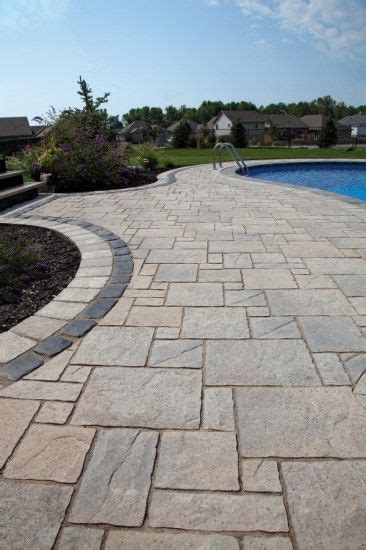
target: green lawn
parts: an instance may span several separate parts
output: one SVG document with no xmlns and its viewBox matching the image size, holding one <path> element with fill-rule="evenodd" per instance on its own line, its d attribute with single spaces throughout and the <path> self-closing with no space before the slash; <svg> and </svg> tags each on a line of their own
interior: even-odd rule
<svg viewBox="0 0 366 550">
<path fill-rule="evenodd" d="M 300 158 L 325 158 L 329 159 L 338 158 L 344 158 L 348 159 L 357 158 L 366 158 L 366 148 L 359 148 L 358 150 L 350 151 L 335 149 L 300 149 L 278 148 L 247 148 L 238 150 L 244 160 Z M 212 149 L 181 149 L 167 148 L 165 149 L 156 149 L 156 153 L 159 159 L 159 168 L 164 168 L 167 162 L 173 162 L 175 167 L 208 163 L 212 162 Z M 137 160 L 133 153 L 130 160 L 134 164 Z M 231 160 L 226 152 L 222 157 L 226 160 Z"/>
</svg>

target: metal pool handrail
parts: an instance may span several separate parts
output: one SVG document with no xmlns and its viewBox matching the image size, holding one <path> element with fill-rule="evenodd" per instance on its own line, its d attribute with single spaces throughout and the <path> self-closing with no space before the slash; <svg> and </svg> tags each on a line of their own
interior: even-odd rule
<svg viewBox="0 0 366 550">
<path fill-rule="evenodd" d="M 222 150 L 225 149 L 228 151 L 232 158 L 236 163 L 240 170 L 243 175 L 248 175 L 248 168 L 244 160 L 240 156 L 237 150 L 232 143 L 228 142 L 221 143 L 217 143 L 213 148 L 213 169 L 216 169 L 216 152 L 218 149 L 219 155 L 219 166 L 222 167 Z"/>
</svg>

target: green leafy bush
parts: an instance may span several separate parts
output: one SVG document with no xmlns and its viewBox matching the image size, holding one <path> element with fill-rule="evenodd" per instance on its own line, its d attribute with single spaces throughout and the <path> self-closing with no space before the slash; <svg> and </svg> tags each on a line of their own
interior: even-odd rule
<svg viewBox="0 0 366 550">
<path fill-rule="evenodd" d="M 10 171 L 23 171 L 23 176 L 25 181 L 34 180 L 39 181 L 40 171 L 39 172 L 38 160 L 40 149 L 39 147 L 32 147 L 28 145 L 23 150 L 18 153 L 11 156 L 7 157 L 6 162 L 7 169 Z"/>
<path fill-rule="evenodd" d="M 173 160 L 171 158 L 167 158 L 169 159 L 166 159 L 164 163 L 164 167 L 168 169 L 172 169 L 175 168 L 175 164 Z"/>
</svg>

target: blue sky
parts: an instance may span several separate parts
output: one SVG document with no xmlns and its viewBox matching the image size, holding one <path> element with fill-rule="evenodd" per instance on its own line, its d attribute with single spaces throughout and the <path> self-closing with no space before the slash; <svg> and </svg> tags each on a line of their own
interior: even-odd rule
<svg viewBox="0 0 366 550">
<path fill-rule="evenodd" d="M 108 110 L 114 114 L 121 114 L 135 106 L 149 105 L 160 106 L 185 104 L 195 106 L 205 99 L 250 100 L 258 104 L 282 101 L 308 100 L 328 94 L 347 103 L 366 104 L 366 0 L 70 0 L 0 0 L 0 116 L 43 115 L 51 104 L 60 109 L 77 103 L 76 82 L 79 73 L 89 82 L 96 93 L 111 92 Z"/>
</svg>

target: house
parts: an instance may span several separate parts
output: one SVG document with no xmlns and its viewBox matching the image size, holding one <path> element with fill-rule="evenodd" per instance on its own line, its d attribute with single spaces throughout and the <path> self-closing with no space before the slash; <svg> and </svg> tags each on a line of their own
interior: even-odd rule
<svg viewBox="0 0 366 550">
<path fill-rule="evenodd" d="M 317 114 L 313 115 L 306 115 L 300 118 L 308 127 L 306 134 L 307 141 L 317 141 L 320 139 L 321 133 L 326 123 L 327 119 L 326 115 L 322 114 Z M 351 141 L 351 132 L 349 127 L 348 127 L 340 121 L 337 121 L 336 123 L 338 142 L 342 143 L 347 143 Z"/>
<path fill-rule="evenodd" d="M 339 120 L 338 123 L 350 129 L 352 138 L 366 138 L 366 114 L 359 114 L 354 114 L 356 115 L 347 116 Z"/>
<path fill-rule="evenodd" d="M 185 124 L 189 126 L 193 134 L 197 133 L 199 130 L 201 125 L 195 121 L 184 117 L 178 121 L 174 122 L 173 124 L 168 127 L 168 131 L 172 133 L 173 134 L 177 127 L 181 124 Z"/>
<path fill-rule="evenodd" d="M 152 130 L 151 126 L 142 120 L 135 120 L 125 128 L 117 132 L 116 136 L 116 140 L 122 142 L 129 141 L 135 144 L 140 143 L 147 141 L 152 134 Z"/>
<path fill-rule="evenodd" d="M 303 137 L 306 133 L 308 128 L 307 124 L 302 119 L 290 114 L 268 114 L 265 115 L 267 119 L 265 125 L 266 132 L 265 141 L 284 140 L 288 141 L 289 145 L 291 145 L 291 140 L 297 138 Z"/>
<path fill-rule="evenodd" d="M 230 134 L 232 126 L 239 120 L 245 128 L 247 135 L 249 139 L 261 138 L 264 134 L 265 130 L 265 124 L 267 120 L 266 116 L 260 114 L 255 111 L 233 110 L 224 110 L 219 114 L 213 124 L 216 140 L 223 136 L 227 136 Z"/>
<path fill-rule="evenodd" d="M 27 117 L 2 117 L 0 120 L 0 154 L 10 155 L 24 148 L 29 143 L 35 140 Z"/>
<path fill-rule="evenodd" d="M 0 140 L 9 140 L 21 138 L 31 138 L 33 135 L 32 130 L 27 117 L 2 117 L 0 120 Z"/>
<path fill-rule="evenodd" d="M 160 125 L 152 125 L 153 137 L 154 135 L 154 141 L 157 146 L 161 146 L 165 145 L 171 141 L 173 136 L 173 132 L 172 132 L 168 129 Z"/>
<path fill-rule="evenodd" d="M 219 115 L 215 115 L 217 116 L 212 117 L 206 124 L 207 129 L 211 131 L 215 131 L 214 130 L 215 123 Z"/>
</svg>

